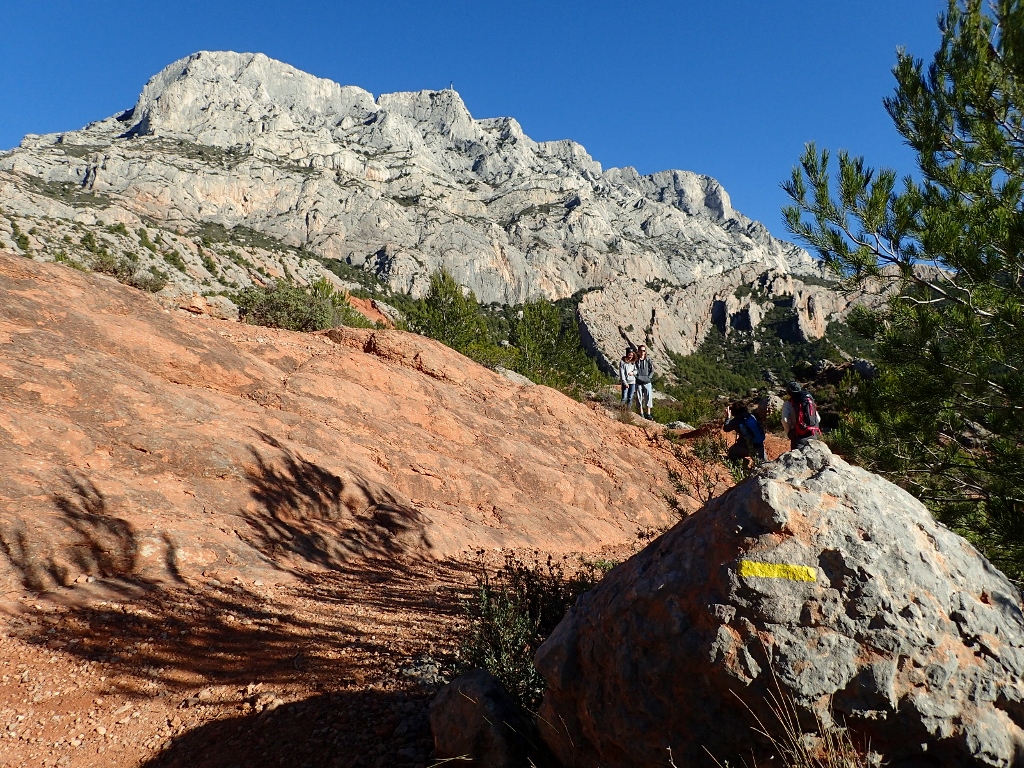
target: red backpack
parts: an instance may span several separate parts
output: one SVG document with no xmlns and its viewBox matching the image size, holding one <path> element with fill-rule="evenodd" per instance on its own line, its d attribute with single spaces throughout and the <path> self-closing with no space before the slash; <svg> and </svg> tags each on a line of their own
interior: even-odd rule
<svg viewBox="0 0 1024 768">
<path fill-rule="evenodd" d="M 798 438 L 816 437 L 822 433 L 818 426 L 820 419 L 813 399 L 809 392 L 802 391 L 793 395 L 791 399 L 794 412 L 794 418 L 793 431 Z"/>
</svg>

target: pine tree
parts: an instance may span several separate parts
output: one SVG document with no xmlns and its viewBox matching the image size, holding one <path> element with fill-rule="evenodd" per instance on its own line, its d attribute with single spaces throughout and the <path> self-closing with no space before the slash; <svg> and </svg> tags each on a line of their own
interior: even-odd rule
<svg viewBox="0 0 1024 768">
<path fill-rule="evenodd" d="M 951 0 L 946 14 L 938 19 L 943 39 L 929 67 L 900 50 L 895 68 L 896 91 L 883 102 L 899 133 L 917 153 L 918 175 L 898 182 L 895 170 L 871 170 L 862 159 L 840 151 L 835 182 L 829 170 L 830 155 L 810 144 L 784 187 L 794 203 L 783 211 L 789 229 L 849 281 L 897 280 L 901 290 L 883 312 L 858 314 L 856 326 L 879 341 L 880 378 L 858 394 L 858 412 L 851 414 L 839 436 L 840 447 L 918 495 L 943 520 L 968 537 L 1015 579 L 1024 576 L 1024 161 L 1024 6 L 1020 0 Z"/>
<path fill-rule="evenodd" d="M 516 367 L 519 372 L 537 382 L 576 394 L 585 389 L 596 386 L 601 377 L 596 365 L 587 355 L 583 348 L 575 313 L 570 317 L 564 317 L 554 303 L 541 299 L 523 305 L 521 316 L 513 326 L 510 341 L 518 352 Z"/>
<path fill-rule="evenodd" d="M 429 291 L 409 311 L 409 323 L 412 330 L 435 339 L 463 354 L 467 354 L 472 346 L 486 343 L 488 339 L 486 323 L 481 313 L 479 305 L 473 292 L 466 292 L 446 270 L 440 270 L 431 275 Z"/>
</svg>

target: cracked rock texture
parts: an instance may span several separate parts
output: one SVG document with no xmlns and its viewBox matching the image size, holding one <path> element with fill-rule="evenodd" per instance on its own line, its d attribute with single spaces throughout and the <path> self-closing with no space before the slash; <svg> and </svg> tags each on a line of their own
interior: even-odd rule
<svg viewBox="0 0 1024 768">
<path fill-rule="evenodd" d="M 541 733 L 565 765 L 614 767 L 664 764 L 670 747 L 679 766 L 712 764 L 705 747 L 720 761 L 768 753 L 753 731 L 755 713 L 770 730 L 780 730 L 765 701 L 776 691 L 794 703 L 806 728 L 835 717 L 897 766 L 1012 766 L 1024 762 L 1024 626 L 1019 595 L 1013 585 L 968 543 L 935 521 L 922 505 L 901 489 L 832 455 L 823 443 L 815 441 L 763 467 L 755 476 L 689 517 L 607 576 L 595 590 L 583 596 L 537 653 L 536 661 L 549 686 L 540 711 Z"/>
<path fill-rule="evenodd" d="M 101 276 L 0 253 L 0 595 L 20 586 L 43 591 L 91 576 L 185 583 L 215 569 L 225 579 L 285 580 L 296 571 L 330 569 L 368 558 L 440 559 L 480 548 L 541 548 L 550 552 L 592 551 L 633 541 L 641 529 L 667 525 L 673 516 L 665 500 L 673 457 L 665 440 L 543 386 L 520 386 L 425 337 L 394 330 L 335 329 L 315 335 L 251 326 L 182 309 L 166 310 L 149 295 Z"/>
<path fill-rule="evenodd" d="M 727 192 L 711 177 L 676 169 L 643 176 L 630 167 L 605 170 L 575 141 L 532 141 L 513 118 L 474 119 L 455 90 L 372 95 L 363 89 L 320 79 L 258 53 L 201 52 L 172 63 L 146 84 L 134 108 L 76 131 L 25 137 L 20 146 L 0 156 L 0 244 L 50 260 L 58 254 L 88 262 L 78 243 L 85 232 L 94 230 L 113 253 L 136 253 L 144 266 L 166 269 L 172 284 L 164 292 L 210 294 L 285 275 L 306 283 L 328 274 L 311 256 L 340 260 L 378 276 L 393 289 L 422 293 L 432 271 L 442 266 L 485 302 L 516 303 L 540 297 L 559 299 L 589 290 L 579 312 L 584 334 L 604 362 L 619 360 L 622 327 L 657 351 L 691 352 L 705 336 L 717 311 L 722 329 L 755 325 L 773 299 L 786 296 L 799 316 L 799 334 L 806 339 L 820 338 L 829 320 L 845 316 L 854 303 L 875 300 L 869 293 L 845 296 L 823 284 L 821 266 L 797 246 L 773 238 L 764 227 L 733 210 Z M 736 298 L 738 286 L 761 287 L 762 295 Z M 135 237 L 142 228 L 156 248 Z"/>
</svg>

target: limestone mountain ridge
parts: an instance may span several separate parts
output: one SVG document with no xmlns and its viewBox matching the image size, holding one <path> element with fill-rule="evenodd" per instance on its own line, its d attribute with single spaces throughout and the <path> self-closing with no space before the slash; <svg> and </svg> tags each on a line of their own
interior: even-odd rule
<svg viewBox="0 0 1024 768">
<path fill-rule="evenodd" d="M 372 274 L 395 290 L 422 294 L 434 269 L 444 268 L 483 302 L 511 303 L 582 296 L 578 312 L 585 341 L 604 362 L 617 359 L 624 328 L 660 352 L 692 353 L 716 322 L 721 328 L 757 326 L 765 302 L 785 296 L 795 310 L 804 339 L 820 338 L 829 320 L 842 317 L 857 303 L 877 301 L 872 294 L 845 294 L 828 285 L 820 264 L 798 247 L 772 237 L 764 226 L 735 211 L 723 186 L 708 176 L 676 169 L 642 176 L 631 167 L 605 169 L 573 140 L 534 142 L 513 117 L 474 119 L 454 89 L 379 95 L 312 76 L 262 54 L 203 51 L 174 62 L 148 81 L 133 108 L 75 131 L 25 137 L 20 146 L 0 156 L 0 244 L 46 259 L 89 260 L 81 245 L 85 230 L 96 232 L 91 246 L 127 254 L 167 274 L 166 294 L 214 294 L 281 277 L 307 282 L 332 275 L 314 256 Z M 742 295 L 740 285 L 759 289 Z"/>
</svg>

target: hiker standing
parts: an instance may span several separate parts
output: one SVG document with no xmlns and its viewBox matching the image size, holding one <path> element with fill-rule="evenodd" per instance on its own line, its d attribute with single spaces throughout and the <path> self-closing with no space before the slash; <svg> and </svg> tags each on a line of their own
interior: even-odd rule
<svg viewBox="0 0 1024 768">
<path fill-rule="evenodd" d="M 790 396 L 783 406 L 781 414 L 783 428 L 790 440 L 791 450 L 797 448 L 801 441 L 811 438 L 820 438 L 821 432 L 819 426 L 820 420 L 813 397 L 795 381 L 791 381 L 785 386 Z"/>
<path fill-rule="evenodd" d="M 649 420 L 652 419 L 651 411 L 653 396 L 653 365 L 647 354 L 646 346 L 640 345 L 637 350 L 636 369 L 636 392 L 639 403 L 641 416 Z"/>
<path fill-rule="evenodd" d="M 630 349 L 620 363 L 619 373 L 620 383 L 623 387 L 622 398 L 622 404 L 628 408 L 631 407 L 636 389 L 636 377 L 637 373 L 636 360 L 636 354 Z"/>
<path fill-rule="evenodd" d="M 726 408 L 726 420 L 722 430 L 728 432 L 737 431 L 737 440 L 729 449 L 727 454 L 730 459 L 736 461 L 749 456 L 755 465 L 766 462 L 765 445 L 765 434 L 757 419 L 742 402 L 736 401 L 731 406 Z"/>
<path fill-rule="evenodd" d="M 627 386 L 622 379 L 622 370 L 631 348 L 627 348 L 626 352 L 620 359 L 619 367 L 620 385 L 620 400 L 624 400 Z"/>
</svg>

